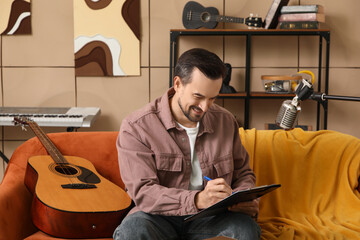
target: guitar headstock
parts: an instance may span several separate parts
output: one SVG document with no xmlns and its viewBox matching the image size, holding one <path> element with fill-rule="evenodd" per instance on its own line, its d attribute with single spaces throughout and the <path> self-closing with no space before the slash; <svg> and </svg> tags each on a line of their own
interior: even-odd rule
<svg viewBox="0 0 360 240">
<path fill-rule="evenodd" d="M 14 120 L 13 120 L 16 126 L 17 125 L 22 125 L 20 126 L 30 125 L 28 124 L 34 121 L 30 119 L 25 117 L 14 117 Z"/>
<path fill-rule="evenodd" d="M 263 27 L 264 25 L 263 20 L 262 22 L 262 18 L 256 16 L 254 17 L 251 13 L 249 18 L 248 16 L 245 20 L 245 24 L 252 27 Z"/>
</svg>

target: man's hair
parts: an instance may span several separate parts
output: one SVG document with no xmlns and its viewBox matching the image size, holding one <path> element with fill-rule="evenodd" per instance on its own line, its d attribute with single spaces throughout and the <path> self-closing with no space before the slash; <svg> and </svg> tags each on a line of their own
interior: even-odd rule
<svg viewBox="0 0 360 240">
<path fill-rule="evenodd" d="M 193 71 L 195 67 L 199 69 L 206 77 L 212 80 L 215 80 L 221 77 L 223 80 L 225 77 L 226 67 L 221 59 L 215 54 L 204 49 L 199 48 L 195 48 L 187 51 L 182 54 L 179 59 L 175 67 L 174 75 L 180 77 L 184 85 L 185 85 L 191 82 L 191 76 Z"/>
</svg>

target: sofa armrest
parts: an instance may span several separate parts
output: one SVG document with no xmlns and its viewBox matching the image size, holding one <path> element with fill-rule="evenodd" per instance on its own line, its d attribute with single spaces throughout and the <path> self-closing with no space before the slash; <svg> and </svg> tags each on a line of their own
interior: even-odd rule
<svg viewBox="0 0 360 240">
<path fill-rule="evenodd" d="M 10 163 L 7 168 L 4 178 L 0 186 L 0 239 L 23 239 L 36 231 L 37 231 L 31 220 L 31 213 L 30 211 L 31 207 L 32 197 L 30 193 L 26 188 L 23 182 L 24 170 L 20 167 Z"/>
</svg>

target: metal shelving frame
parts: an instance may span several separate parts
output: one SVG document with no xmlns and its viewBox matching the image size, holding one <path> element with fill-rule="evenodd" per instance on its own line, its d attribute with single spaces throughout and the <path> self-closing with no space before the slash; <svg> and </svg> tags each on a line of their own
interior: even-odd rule
<svg viewBox="0 0 360 240">
<path fill-rule="evenodd" d="M 172 85 L 174 69 L 178 56 L 178 41 L 180 36 L 246 36 L 246 42 L 245 85 L 245 92 L 242 92 L 234 94 L 221 94 L 220 97 L 225 99 L 232 98 L 244 99 L 244 128 L 249 129 L 250 101 L 252 99 L 270 99 L 279 98 L 284 99 L 291 98 L 295 95 L 287 94 L 270 94 L 258 92 L 255 93 L 250 91 L 250 87 L 251 83 L 250 79 L 251 61 L 251 50 L 252 36 L 319 36 L 319 40 L 318 73 L 318 87 L 317 91 L 328 94 L 329 84 L 329 71 L 330 37 L 330 29 L 295 29 L 291 30 L 281 29 L 170 29 L 170 69 L 169 84 L 170 88 Z M 327 129 L 328 105 L 327 101 L 317 103 L 317 130 L 320 130 L 320 105 L 322 105 L 324 110 L 323 125 L 323 129 Z M 325 41 L 325 66 L 324 89 L 322 89 L 323 44 Z"/>
</svg>

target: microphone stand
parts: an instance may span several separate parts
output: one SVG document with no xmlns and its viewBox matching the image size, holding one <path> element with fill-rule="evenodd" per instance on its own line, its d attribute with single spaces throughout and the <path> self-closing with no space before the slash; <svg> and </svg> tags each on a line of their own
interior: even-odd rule
<svg viewBox="0 0 360 240">
<path fill-rule="evenodd" d="M 309 97 L 309 99 L 317 101 L 322 105 L 325 113 L 324 116 L 325 120 L 324 125 L 324 129 L 327 129 L 327 121 L 328 105 L 328 101 L 326 100 L 333 100 L 352 101 L 360 101 L 360 97 L 346 96 L 331 95 L 327 95 L 324 93 L 312 93 Z M 317 119 L 319 119 L 319 117 L 318 115 Z M 319 112 L 318 114 L 319 116 Z"/>
<path fill-rule="evenodd" d="M 360 101 L 360 97 L 345 96 L 331 95 L 327 95 L 324 93 L 314 93 L 310 95 L 310 99 L 315 100 L 321 102 L 323 102 L 327 100 L 327 99 L 334 100 L 352 101 Z"/>
</svg>

